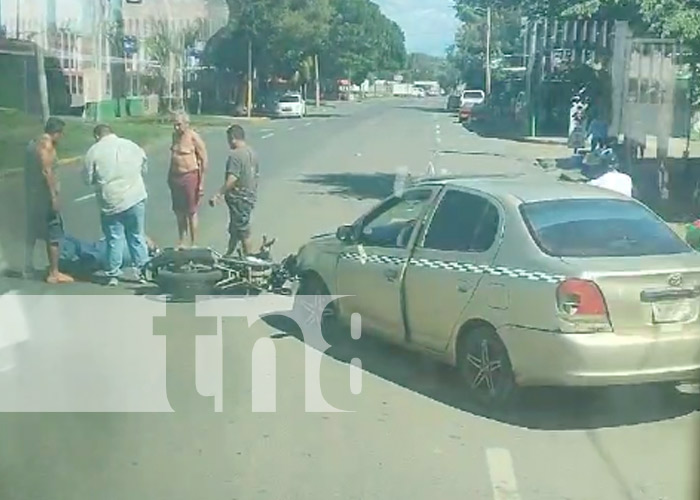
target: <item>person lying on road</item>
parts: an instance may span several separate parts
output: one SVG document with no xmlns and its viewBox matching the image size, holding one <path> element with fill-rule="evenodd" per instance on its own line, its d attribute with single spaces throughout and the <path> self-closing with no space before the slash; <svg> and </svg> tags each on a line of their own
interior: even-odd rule
<svg viewBox="0 0 700 500">
<path fill-rule="evenodd" d="M 59 243 L 60 250 L 59 269 L 64 272 L 69 272 L 74 276 L 88 281 L 91 280 L 94 274 L 104 269 L 108 261 L 108 248 L 106 238 L 102 238 L 96 242 L 92 242 L 80 239 L 70 235 L 65 235 Z M 148 248 L 149 256 L 152 257 L 158 253 L 159 249 L 152 239 L 146 236 Z M 122 269 L 133 268 L 134 265 L 129 252 L 125 252 L 123 256 Z"/>
</svg>

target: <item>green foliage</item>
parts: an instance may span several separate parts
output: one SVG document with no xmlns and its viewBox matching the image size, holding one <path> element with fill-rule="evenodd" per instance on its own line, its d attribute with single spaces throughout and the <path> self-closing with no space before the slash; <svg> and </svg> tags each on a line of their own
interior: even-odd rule
<svg viewBox="0 0 700 500">
<path fill-rule="evenodd" d="M 363 81 L 371 72 L 386 71 L 397 71 L 404 68 L 406 60 L 405 41 L 403 32 L 399 26 L 384 15 L 376 4 L 368 0 L 331 0 L 333 11 L 328 41 L 321 54 L 321 65 L 324 69 L 324 74 L 336 78 L 349 76 L 356 83 Z"/>
<path fill-rule="evenodd" d="M 206 62 L 241 75 L 247 71 L 247 47 L 249 39 L 253 43 L 255 66 L 258 74 L 267 77 L 282 77 L 303 84 L 313 79 L 313 57 L 319 55 L 324 78 L 341 78 L 350 75 L 354 81 L 361 81 L 371 72 L 402 69 L 405 63 L 404 35 L 398 25 L 384 16 L 377 5 L 368 0 L 227 0 L 229 11 L 229 24 L 211 39 L 205 52 Z"/>
<path fill-rule="evenodd" d="M 150 58 L 158 64 L 154 66 L 153 78 L 156 83 L 156 90 L 161 98 L 168 94 L 173 83 L 182 89 L 182 70 L 185 62 L 184 57 L 185 49 L 192 46 L 202 33 L 203 21 L 199 20 L 192 22 L 181 28 L 174 28 L 167 18 L 152 20 L 152 34 L 146 41 L 146 49 Z M 182 107 L 182 96 L 178 96 L 177 107 Z"/>
<path fill-rule="evenodd" d="M 463 23 L 455 37 L 455 44 L 448 50 L 447 59 L 455 71 L 459 73 L 461 81 L 469 87 L 476 88 L 483 88 L 485 77 L 485 46 L 487 21 L 486 16 L 486 7 L 490 6 L 492 10 L 491 21 L 491 56 L 494 82 L 499 76 L 498 62 L 502 55 L 511 54 L 520 54 L 522 50 L 522 30 L 521 11 L 514 3 L 503 1 L 495 2 L 457 0 L 455 5 L 457 16 Z"/>
<path fill-rule="evenodd" d="M 432 80 L 437 80 L 442 73 L 444 69 L 446 62 L 444 58 L 432 56 L 427 54 L 419 53 L 413 53 L 408 55 L 407 60 L 406 69 L 403 77 L 409 81 Z"/>
</svg>

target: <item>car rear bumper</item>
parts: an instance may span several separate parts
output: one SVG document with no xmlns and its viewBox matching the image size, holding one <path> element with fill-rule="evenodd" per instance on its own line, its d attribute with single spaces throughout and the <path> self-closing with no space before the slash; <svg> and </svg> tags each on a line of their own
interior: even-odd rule
<svg viewBox="0 0 700 500">
<path fill-rule="evenodd" d="M 508 327 L 499 332 L 508 349 L 519 385 L 586 386 L 627 385 L 663 382 L 695 382 L 700 380 L 700 338 L 697 334 L 679 333 L 660 334 L 656 337 L 637 335 L 620 335 L 612 333 L 578 334 L 564 334 L 517 327 Z"/>
<path fill-rule="evenodd" d="M 294 117 L 298 116 L 302 114 L 302 110 L 293 110 L 287 111 L 277 110 L 276 112 L 276 116 L 281 117 Z"/>
</svg>

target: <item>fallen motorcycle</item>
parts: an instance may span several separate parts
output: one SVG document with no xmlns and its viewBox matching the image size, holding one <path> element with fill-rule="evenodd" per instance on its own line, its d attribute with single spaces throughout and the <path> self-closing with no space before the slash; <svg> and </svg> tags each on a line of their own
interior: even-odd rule
<svg viewBox="0 0 700 500">
<path fill-rule="evenodd" d="M 275 242 L 264 238 L 262 246 L 258 253 L 250 256 L 225 256 L 209 248 L 195 248 L 183 249 L 167 248 L 151 259 L 141 270 L 146 280 L 156 285 L 161 293 L 175 300 L 193 300 L 198 296 L 204 296 L 234 294 L 255 295 L 265 292 L 287 295 L 291 295 L 296 281 L 295 256 L 291 255 L 278 263 L 271 258 L 270 249 Z"/>
</svg>

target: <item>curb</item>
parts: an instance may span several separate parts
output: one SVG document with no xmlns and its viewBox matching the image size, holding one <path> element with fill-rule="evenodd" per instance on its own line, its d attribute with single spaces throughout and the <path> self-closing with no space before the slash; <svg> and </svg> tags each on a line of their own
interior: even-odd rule
<svg viewBox="0 0 700 500">
<path fill-rule="evenodd" d="M 222 121 L 225 120 L 238 121 L 242 121 L 250 123 L 261 122 L 269 121 L 271 117 L 253 117 L 249 118 L 245 117 L 222 117 Z"/>
</svg>

